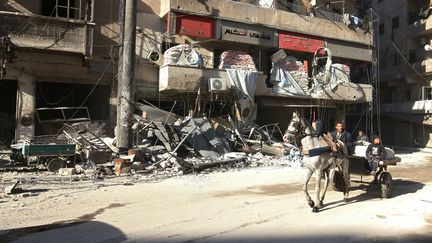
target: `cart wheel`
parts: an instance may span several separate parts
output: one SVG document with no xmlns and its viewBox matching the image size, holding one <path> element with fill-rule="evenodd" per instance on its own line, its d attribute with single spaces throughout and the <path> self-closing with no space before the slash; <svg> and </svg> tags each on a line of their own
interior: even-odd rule
<svg viewBox="0 0 432 243">
<path fill-rule="evenodd" d="M 388 198 L 391 196 L 392 190 L 392 177 L 390 173 L 388 172 L 384 172 L 380 174 L 381 190 L 381 194 L 382 198 Z"/>
<path fill-rule="evenodd" d="M 55 158 L 50 159 L 48 163 L 47 164 L 47 169 L 51 172 L 57 172 L 59 169 L 64 167 L 65 165 L 64 159 L 57 157 Z"/>
<path fill-rule="evenodd" d="M 342 171 L 337 171 L 337 169 L 334 173 L 332 180 L 330 184 L 333 190 L 335 191 L 344 192 L 345 190 L 345 184 L 344 180 L 343 173 Z"/>
</svg>

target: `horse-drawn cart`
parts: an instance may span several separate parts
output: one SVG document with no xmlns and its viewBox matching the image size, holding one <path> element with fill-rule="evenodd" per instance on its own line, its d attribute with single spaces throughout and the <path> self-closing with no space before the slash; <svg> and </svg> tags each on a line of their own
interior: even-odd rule
<svg viewBox="0 0 432 243">
<path fill-rule="evenodd" d="M 67 139 L 62 136 L 38 136 L 31 139 L 21 141 L 18 143 L 11 145 L 12 149 L 12 154 L 10 155 L 11 161 L 15 164 L 29 165 L 33 163 L 38 164 L 42 164 L 46 166 L 48 170 L 54 172 L 66 166 L 66 164 L 70 159 L 75 157 L 76 149 L 76 144 Z"/>
<path fill-rule="evenodd" d="M 361 182 L 363 182 L 363 176 L 373 177 L 371 183 L 379 185 L 381 190 L 381 198 L 388 198 L 391 196 L 393 187 L 392 184 L 392 178 L 391 174 L 387 170 L 387 166 L 394 166 L 402 160 L 398 157 L 389 159 L 379 160 L 378 169 L 374 175 L 370 174 L 367 160 L 365 157 L 357 156 L 348 156 L 349 162 L 349 174 L 360 175 L 361 177 Z M 344 187 L 343 178 L 342 172 L 336 171 L 331 184 L 333 189 L 337 191 L 344 191 Z"/>
</svg>

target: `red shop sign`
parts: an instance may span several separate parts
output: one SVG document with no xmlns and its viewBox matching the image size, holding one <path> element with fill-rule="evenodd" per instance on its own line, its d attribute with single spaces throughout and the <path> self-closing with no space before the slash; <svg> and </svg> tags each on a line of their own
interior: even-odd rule
<svg viewBox="0 0 432 243">
<path fill-rule="evenodd" d="M 296 51 L 313 53 L 319 48 L 324 47 L 324 40 L 319 37 L 312 36 L 298 33 L 290 32 L 282 32 L 280 31 L 278 37 L 279 35 L 279 48 Z"/>
<path fill-rule="evenodd" d="M 210 38 L 215 38 L 215 25 L 216 21 L 212 18 L 199 16 L 190 15 L 186 15 L 181 13 L 175 13 L 175 34 L 185 35 L 193 37 Z"/>
</svg>

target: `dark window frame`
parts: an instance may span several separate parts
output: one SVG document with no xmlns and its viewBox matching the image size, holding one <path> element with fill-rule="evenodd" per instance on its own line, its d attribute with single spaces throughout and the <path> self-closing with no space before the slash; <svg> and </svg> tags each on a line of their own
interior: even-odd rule
<svg viewBox="0 0 432 243">
<path fill-rule="evenodd" d="M 379 23 L 379 34 L 380 36 L 385 34 L 385 23 L 381 23 L 380 25 Z"/>
<path fill-rule="evenodd" d="M 400 20 L 399 16 L 397 16 L 393 18 L 392 21 L 392 30 L 398 29 L 400 26 Z"/>
</svg>

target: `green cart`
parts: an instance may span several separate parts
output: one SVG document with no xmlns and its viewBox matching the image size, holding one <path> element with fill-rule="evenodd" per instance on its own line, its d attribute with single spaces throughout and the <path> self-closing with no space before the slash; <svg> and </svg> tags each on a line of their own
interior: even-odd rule
<svg viewBox="0 0 432 243">
<path fill-rule="evenodd" d="M 33 138 L 29 140 L 23 140 L 18 143 L 11 145 L 12 149 L 12 153 L 10 157 L 13 162 L 17 164 L 25 164 L 29 165 L 32 163 L 42 164 L 46 166 L 48 170 L 53 172 L 57 171 L 61 168 L 66 167 L 66 163 L 71 160 L 74 160 L 76 152 L 76 144 L 71 142 L 62 136 L 39 136 Z"/>
</svg>

